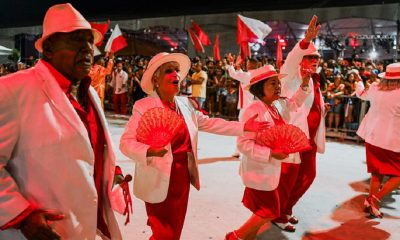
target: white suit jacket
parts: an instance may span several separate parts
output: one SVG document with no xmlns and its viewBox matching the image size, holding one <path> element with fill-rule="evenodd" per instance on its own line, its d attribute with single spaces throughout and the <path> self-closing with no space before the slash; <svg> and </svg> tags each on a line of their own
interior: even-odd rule
<svg viewBox="0 0 400 240">
<path fill-rule="evenodd" d="M 300 71 L 300 64 L 304 55 L 307 51 L 300 48 L 299 43 L 297 43 L 293 49 L 289 53 L 284 63 L 280 70 L 280 73 L 287 74 L 287 76 L 281 79 L 282 89 L 281 95 L 285 97 L 291 98 L 299 88 L 302 82 Z M 309 139 L 309 130 L 307 121 L 307 117 L 309 113 L 313 103 L 314 99 L 314 91 L 312 91 L 298 111 L 292 113 L 290 123 L 302 129 Z M 320 123 L 314 140 L 317 146 L 317 152 L 322 153 L 325 151 L 325 110 L 323 98 L 322 94 L 320 92 L 320 105 L 322 110 Z M 313 88 L 313 82 L 314 81 L 310 80 L 309 85 L 312 90 Z M 314 47 L 312 43 L 310 43 L 309 48 Z"/>
<path fill-rule="evenodd" d="M 164 201 L 167 195 L 173 158 L 170 143 L 165 148 L 169 151 L 162 157 L 154 157 L 150 158 L 146 157 L 147 151 L 150 146 L 137 141 L 136 136 L 136 131 L 140 118 L 147 110 L 157 107 L 164 107 L 160 99 L 155 92 L 153 94 L 136 102 L 133 108 L 131 117 L 121 138 L 120 145 L 121 152 L 136 162 L 134 178 L 134 195 L 146 202 L 153 203 L 158 203 Z M 198 130 L 218 134 L 236 136 L 243 135 L 244 124 L 239 122 L 227 121 L 217 118 L 211 118 L 194 109 L 187 97 L 175 97 L 176 104 L 183 116 L 189 132 L 190 136 L 192 151 L 189 155 L 189 170 L 191 183 L 195 188 L 200 189 L 200 183 L 197 162 L 197 152 Z"/>
<path fill-rule="evenodd" d="M 95 239 L 97 226 L 97 194 L 93 177 L 94 165 L 94 155 L 86 128 L 54 77 L 41 59 L 35 67 L 4 77 L 0 79 L 0 225 L 2 226 L 12 220 L 31 204 L 44 209 L 54 209 L 62 212 L 67 217 L 60 221 L 55 221 L 51 224 L 57 232 L 61 234 L 62 239 L 80 240 L 85 239 Z M 113 239 L 121 239 L 121 235 L 110 204 L 109 197 L 113 181 L 115 158 L 105 117 L 97 94 L 91 86 L 89 94 L 101 119 L 107 144 L 104 149 L 104 171 L 103 182 L 104 188 L 102 193 L 104 217 Z M 0 232 L 0 239 L 11 239 L 16 240 L 25 239 L 20 230 L 11 229 Z"/>
<path fill-rule="evenodd" d="M 243 154 L 239 170 L 244 186 L 259 190 L 269 191 L 273 190 L 278 186 L 281 172 L 281 161 L 271 157 L 271 151 L 268 147 L 259 145 L 255 143 L 256 133 L 251 133 L 249 132 L 237 138 L 237 147 Z M 306 92 L 300 89 L 293 97 L 292 99 L 282 98 L 274 102 L 274 104 L 286 122 L 290 121 L 291 112 L 297 111 L 302 105 L 310 93 L 310 91 Z M 274 126 L 274 121 L 270 115 L 266 105 L 260 100 L 256 100 L 248 106 L 240 117 L 240 121 L 246 121 L 254 115 L 258 114 L 257 121 L 266 121 L 270 122 L 271 126 Z M 300 161 L 299 154 L 290 154 L 288 158 L 282 161 L 298 163 Z"/>
<path fill-rule="evenodd" d="M 367 113 L 361 123 L 358 129 L 357 134 L 364 139 L 368 143 L 381 148 L 396 152 L 400 152 L 400 89 L 389 91 L 382 91 L 378 89 L 378 85 L 374 83 L 370 86 L 368 90 L 364 90 L 364 85 L 362 81 L 357 83 L 356 89 L 356 93 L 359 98 L 370 101 L 371 105 Z"/>
</svg>

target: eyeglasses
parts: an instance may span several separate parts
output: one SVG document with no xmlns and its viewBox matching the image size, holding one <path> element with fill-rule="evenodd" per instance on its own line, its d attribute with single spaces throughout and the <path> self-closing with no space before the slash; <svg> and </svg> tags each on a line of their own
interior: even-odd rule
<svg viewBox="0 0 400 240">
<path fill-rule="evenodd" d="M 303 57 L 307 59 L 309 60 L 312 60 L 317 59 L 317 61 L 320 57 L 317 55 L 307 55 Z"/>
</svg>

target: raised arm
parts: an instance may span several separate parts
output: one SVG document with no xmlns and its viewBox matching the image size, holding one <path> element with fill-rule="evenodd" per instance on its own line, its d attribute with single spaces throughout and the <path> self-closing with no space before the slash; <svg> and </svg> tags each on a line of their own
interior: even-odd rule
<svg viewBox="0 0 400 240">
<path fill-rule="evenodd" d="M 311 49 L 315 49 L 315 47 L 312 42 L 312 41 L 318 34 L 320 27 L 317 23 L 317 16 L 314 15 L 310 22 L 304 38 L 296 44 L 292 50 L 288 54 L 283 65 L 280 70 L 281 73 L 287 74 L 288 75 L 281 80 L 282 86 L 282 95 L 286 97 L 291 97 L 298 89 L 300 82 L 301 77 L 300 68 L 300 64 L 303 58 Z"/>
<path fill-rule="evenodd" d="M 370 90 L 375 87 L 375 85 L 371 85 L 368 89 L 366 89 L 363 83 L 363 81 L 358 81 L 356 86 L 356 90 L 355 90 L 357 97 L 363 100 L 367 100 L 366 101 L 370 100 Z"/>
</svg>

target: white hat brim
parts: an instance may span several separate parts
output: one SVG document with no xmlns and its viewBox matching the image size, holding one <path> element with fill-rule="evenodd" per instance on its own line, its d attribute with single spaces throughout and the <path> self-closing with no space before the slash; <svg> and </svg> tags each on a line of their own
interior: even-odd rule
<svg viewBox="0 0 400 240">
<path fill-rule="evenodd" d="M 283 74 L 278 73 L 271 75 L 266 78 L 263 78 L 251 83 L 250 83 L 244 87 L 245 90 L 249 90 L 251 86 L 263 80 L 277 76 L 279 80 L 280 79 L 281 79 L 287 76 L 289 74 Z"/>
<path fill-rule="evenodd" d="M 77 28 L 72 30 L 70 29 L 63 31 L 57 31 L 60 32 L 65 33 L 72 32 L 78 30 L 92 30 L 93 35 L 94 39 L 94 44 L 96 44 L 101 41 L 102 37 L 103 37 L 101 33 L 96 29 L 92 28 L 93 29 L 83 28 Z M 51 34 L 46 36 L 42 36 L 41 38 L 37 39 L 35 43 L 35 47 L 39 52 L 43 52 L 43 50 L 42 45 L 44 40 L 45 40 L 52 35 L 56 33 L 57 32 L 55 32 Z"/>
<path fill-rule="evenodd" d="M 153 64 L 147 67 L 143 74 L 141 81 L 141 86 L 143 91 L 147 94 L 151 94 L 154 90 L 154 86 L 152 80 L 153 75 L 156 70 L 163 64 L 169 62 L 178 62 L 178 63 L 180 67 L 180 81 L 181 81 L 186 78 L 187 75 L 191 67 L 191 62 L 188 56 L 184 54 L 180 53 L 171 53 L 169 54 L 164 56 L 159 59 Z"/>
<path fill-rule="evenodd" d="M 383 73 L 379 73 L 378 76 L 380 78 L 388 79 L 393 80 L 400 80 L 400 77 L 398 76 L 386 76 L 386 72 L 381 72 Z"/>
</svg>

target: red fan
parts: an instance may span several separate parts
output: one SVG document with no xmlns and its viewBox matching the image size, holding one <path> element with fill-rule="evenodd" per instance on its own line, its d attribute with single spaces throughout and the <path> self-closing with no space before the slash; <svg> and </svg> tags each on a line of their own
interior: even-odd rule
<svg viewBox="0 0 400 240">
<path fill-rule="evenodd" d="M 167 108 L 155 107 L 145 112 L 139 121 L 137 131 L 137 140 L 150 146 L 159 148 L 167 145 L 172 139 L 182 125 L 184 120 L 175 112 Z"/>
<path fill-rule="evenodd" d="M 276 151 L 281 152 L 288 154 L 291 153 L 300 152 L 311 149 L 309 141 L 303 131 L 299 128 L 293 125 L 289 124 L 284 124 L 282 125 L 277 125 L 270 128 L 266 128 L 257 133 L 256 142 L 257 144 L 268 147 Z"/>
</svg>

